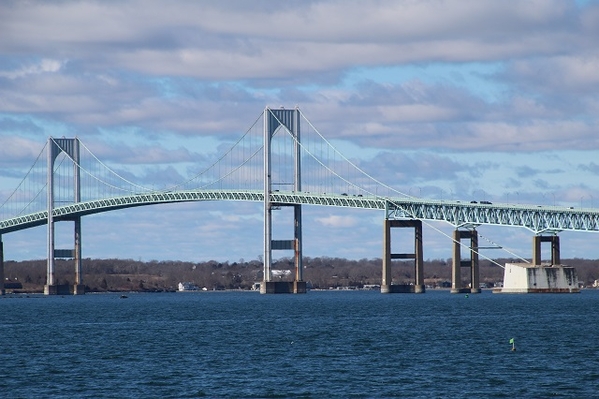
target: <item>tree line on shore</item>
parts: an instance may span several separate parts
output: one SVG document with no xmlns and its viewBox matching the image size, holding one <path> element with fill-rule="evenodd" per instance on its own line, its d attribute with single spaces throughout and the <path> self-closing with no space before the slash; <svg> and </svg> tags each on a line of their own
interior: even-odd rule
<svg viewBox="0 0 599 399">
<path fill-rule="evenodd" d="M 260 260 L 225 262 L 211 261 L 197 262 L 171 261 L 138 261 L 130 259 L 83 259 L 82 264 L 82 279 L 86 292 L 131 291 L 150 291 L 163 292 L 176 291 L 180 282 L 189 282 L 199 287 L 209 290 L 238 289 L 251 289 L 255 283 L 263 280 L 263 264 Z M 312 288 L 323 289 L 342 287 L 352 287 L 361 288 L 366 285 L 375 285 L 381 283 L 382 263 L 381 258 L 353 260 L 325 257 L 304 257 L 303 262 L 304 269 L 303 278 Z M 28 261 L 5 261 L 5 277 L 7 286 L 17 286 L 21 292 L 42 292 L 46 279 L 46 260 L 30 260 Z M 442 286 L 451 281 L 452 259 L 445 260 L 428 260 L 423 263 L 425 284 L 432 287 Z M 575 266 L 580 282 L 589 287 L 595 280 L 599 279 L 599 260 L 576 259 L 562 259 L 564 265 Z M 392 284 L 409 284 L 414 282 L 414 261 L 392 261 Z M 503 280 L 503 269 L 487 260 L 480 260 L 480 283 L 490 286 Z M 73 285 L 75 278 L 74 262 L 67 260 L 57 260 L 55 264 L 55 283 L 61 285 Z M 275 272 L 274 278 L 283 281 L 293 280 L 294 270 L 293 258 L 281 258 L 273 262 L 272 268 Z M 463 268 L 462 275 L 465 284 L 469 283 L 469 271 Z M 496 263 L 517 262 L 513 259 L 496 259 Z"/>
</svg>

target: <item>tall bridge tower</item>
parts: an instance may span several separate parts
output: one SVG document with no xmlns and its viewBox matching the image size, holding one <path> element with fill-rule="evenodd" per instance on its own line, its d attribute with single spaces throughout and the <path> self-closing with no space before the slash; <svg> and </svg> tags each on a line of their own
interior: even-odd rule
<svg viewBox="0 0 599 399">
<path fill-rule="evenodd" d="M 300 112 L 299 108 L 291 109 L 271 109 L 267 107 L 264 113 L 264 254 L 263 258 L 264 264 L 264 275 L 260 290 L 261 293 L 306 293 L 306 284 L 303 280 L 302 249 L 302 210 L 300 204 L 286 204 L 273 202 L 271 198 L 273 184 L 272 177 L 272 143 L 273 137 L 280 129 L 284 129 L 284 134 L 289 134 L 294 138 L 293 151 L 293 191 L 301 192 L 301 183 Z M 294 238 L 289 240 L 272 240 L 272 211 L 281 207 L 293 207 L 294 213 Z M 294 258 L 295 272 L 293 282 L 273 281 L 272 270 L 272 250 L 294 250 Z"/>
<path fill-rule="evenodd" d="M 45 295 L 53 295 L 67 293 L 71 292 L 70 288 L 58 285 L 55 280 L 55 258 L 73 258 L 75 265 L 75 280 L 72 291 L 73 294 L 84 294 L 84 288 L 81 277 L 81 216 L 74 216 L 70 218 L 74 223 L 74 249 L 55 249 L 55 222 L 53 212 L 55 203 L 54 186 L 55 175 L 54 174 L 54 167 L 55 161 L 58 155 L 63 152 L 69 156 L 72 160 L 74 165 L 72 186 L 73 188 L 73 202 L 77 203 L 81 201 L 80 183 L 80 143 L 78 138 L 54 138 L 50 137 L 48 141 L 47 174 L 47 208 L 48 212 L 47 229 L 47 282 L 44 288 Z"/>
</svg>

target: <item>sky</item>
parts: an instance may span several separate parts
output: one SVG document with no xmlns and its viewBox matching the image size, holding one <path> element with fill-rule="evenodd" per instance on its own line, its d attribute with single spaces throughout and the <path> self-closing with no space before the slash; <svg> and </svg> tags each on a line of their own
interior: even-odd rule
<svg viewBox="0 0 599 399">
<path fill-rule="evenodd" d="M 17 176 L 24 176 L 49 136 L 79 137 L 101 160 L 116 169 L 132 171 L 142 184 L 171 185 L 186 178 L 177 166 L 197 160 L 198 165 L 221 152 L 244 133 L 267 106 L 298 107 L 321 133 L 370 174 L 400 191 L 415 197 L 599 208 L 599 25 L 599 1 L 531 0 L 464 0 L 182 1 L 133 0 L 111 1 L 5 1 L 0 2 L 0 200 L 10 196 Z M 221 202 L 159 205 L 86 216 L 83 221 L 83 257 L 151 260 L 232 261 L 257 259 L 262 254 L 262 204 Z M 304 257 L 381 258 L 383 212 L 304 206 Z M 41 259 L 46 258 L 45 227 L 4 234 L 5 260 Z M 533 233 L 524 228 L 479 227 L 483 238 L 530 259 Z M 564 232 L 560 234 L 563 258 L 599 258 L 599 234 Z M 453 227 L 441 222 L 424 227 L 424 259 L 451 258 L 451 241 L 435 229 L 451 234 Z M 72 224 L 57 224 L 57 247 L 72 247 Z M 408 232 L 394 233 L 393 252 L 411 252 Z M 508 252 L 491 248 L 482 254 L 491 258 L 511 256 Z M 292 235 L 292 226 L 275 232 L 280 240 Z M 278 250 L 274 258 L 292 255 Z"/>
</svg>

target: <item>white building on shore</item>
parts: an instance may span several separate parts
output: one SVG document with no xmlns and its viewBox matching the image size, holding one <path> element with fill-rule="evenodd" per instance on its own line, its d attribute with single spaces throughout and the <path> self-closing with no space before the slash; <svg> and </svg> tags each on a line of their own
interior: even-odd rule
<svg viewBox="0 0 599 399">
<path fill-rule="evenodd" d="M 196 285 L 190 282 L 180 282 L 178 285 L 178 290 L 179 292 L 198 291 L 199 289 Z"/>
</svg>

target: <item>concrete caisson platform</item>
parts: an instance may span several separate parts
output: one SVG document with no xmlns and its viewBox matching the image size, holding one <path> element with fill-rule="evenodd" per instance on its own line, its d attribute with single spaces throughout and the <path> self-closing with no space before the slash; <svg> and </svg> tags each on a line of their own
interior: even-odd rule
<svg viewBox="0 0 599 399">
<path fill-rule="evenodd" d="M 273 281 L 266 282 L 262 281 L 260 288 L 260 294 L 302 294 L 307 292 L 306 286 L 306 282 L 302 281 L 294 281 L 290 282 L 284 281 L 271 282 Z"/>
<path fill-rule="evenodd" d="M 70 295 L 72 294 L 70 285 L 62 284 L 54 284 L 50 285 L 46 284 L 44 287 L 44 294 L 47 295 Z"/>
<path fill-rule="evenodd" d="M 85 295 L 85 289 L 83 284 L 67 285 L 69 284 L 59 284 L 47 285 L 47 283 L 44 287 L 44 295 Z"/>
<path fill-rule="evenodd" d="M 504 277 L 503 288 L 492 291 L 495 293 L 580 293 L 577 274 L 574 267 L 563 265 L 534 265 L 523 263 L 506 263 L 504 273 Z"/>
<path fill-rule="evenodd" d="M 425 293 L 425 285 L 417 285 L 412 284 L 408 285 L 381 285 L 381 293 Z"/>
</svg>

